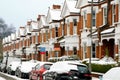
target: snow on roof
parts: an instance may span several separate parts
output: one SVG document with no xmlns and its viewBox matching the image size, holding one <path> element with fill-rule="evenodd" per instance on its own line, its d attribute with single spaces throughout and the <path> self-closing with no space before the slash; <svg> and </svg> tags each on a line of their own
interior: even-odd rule
<svg viewBox="0 0 120 80">
<path fill-rule="evenodd" d="M 103 75 L 103 79 L 101 80 L 120 80 L 120 75 L 119 77 L 120 71 L 120 67 L 116 67 L 114 68 L 113 68 L 108 71 Z"/>
<path fill-rule="evenodd" d="M 50 12 L 52 21 L 53 20 L 60 20 L 61 19 L 60 14 L 61 14 L 61 10 L 59 9 L 51 9 Z"/>
<path fill-rule="evenodd" d="M 114 29 L 115 28 L 112 28 L 105 30 L 100 33 L 102 34 L 109 33 L 113 31 Z"/>
<path fill-rule="evenodd" d="M 77 0 L 66 0 L 66 4 L 68 5 L 68 10 L 69 8 L 70 12 L 74 12 L 79 13 L 81 11 L 79 9 L 75 8 Z"/>
<path fill-rule="evenodd" d="M 94 0 L 93 1 L 94 2 L 99 2 L 99 1 L 99 0 Z M 88 0 L 88 2 L 93 2 L 91 1 L 93 0 Z M 100 0 L 100 1 L 103 1 L 105 0 Z"/>
</svg>

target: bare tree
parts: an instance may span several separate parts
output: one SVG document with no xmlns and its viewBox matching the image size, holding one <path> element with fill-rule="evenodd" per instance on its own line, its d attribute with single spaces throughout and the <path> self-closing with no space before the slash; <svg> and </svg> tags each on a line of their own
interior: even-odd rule
<svg viewBox="0 0 120 80">
<path fill-rule="evenodd" d="M 15 32 L 15 27 L 12 25 L 8 26 L 2 18 L 0 18 L 0 39 L 4 39 L 2 38 L 6 37 L 12 33 Z"/>
</svg>

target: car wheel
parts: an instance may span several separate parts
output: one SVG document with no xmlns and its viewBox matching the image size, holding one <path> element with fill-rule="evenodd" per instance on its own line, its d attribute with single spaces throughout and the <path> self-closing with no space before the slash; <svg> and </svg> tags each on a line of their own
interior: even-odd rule
<svg viewBox="0 0 120 80">
<path fill-rule="evenodd" d="M 11 74 L 11 70 L 12 69 L 8 68 L 7 73 L 10 74 Z"/>
</svg>

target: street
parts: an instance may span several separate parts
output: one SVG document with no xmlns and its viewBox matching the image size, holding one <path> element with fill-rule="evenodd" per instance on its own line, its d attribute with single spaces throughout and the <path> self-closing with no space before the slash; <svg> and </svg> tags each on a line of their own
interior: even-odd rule
<svg viewBox="0 0 120 80">
<path fill-rule="evenodd" d="M 4 73 L 0 72 L 0 80 L 30 80 L 28 79 L 22 79 L 17 77 L 13 75 L 11 75 Z M 98 78 L 94 78 L 93 76 L 92 80 L 100 80 Z"/>
</svg>

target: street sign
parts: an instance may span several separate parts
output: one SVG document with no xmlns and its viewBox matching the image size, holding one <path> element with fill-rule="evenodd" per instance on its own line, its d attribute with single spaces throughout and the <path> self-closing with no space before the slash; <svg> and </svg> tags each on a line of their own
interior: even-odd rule
<svg viewBox="0 0 120 80">
<path fill-rule="evenodd" d="M 45 54 L 46 50 L 45 51 L 45 47 L 40 47 L 40 54 Z"/>
</svg>

